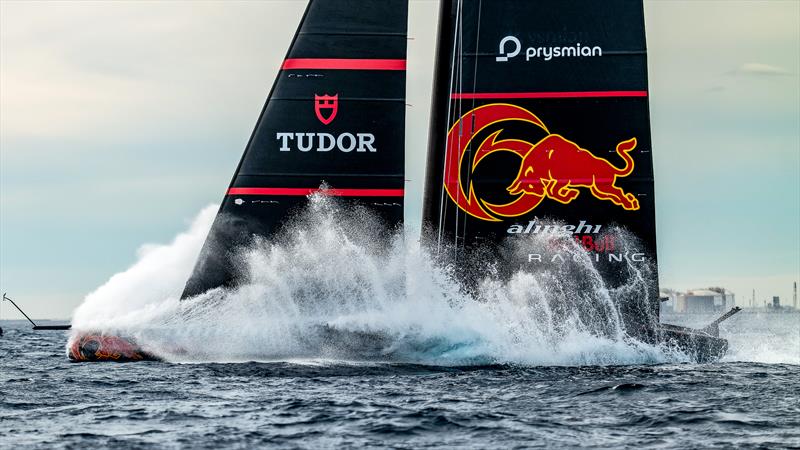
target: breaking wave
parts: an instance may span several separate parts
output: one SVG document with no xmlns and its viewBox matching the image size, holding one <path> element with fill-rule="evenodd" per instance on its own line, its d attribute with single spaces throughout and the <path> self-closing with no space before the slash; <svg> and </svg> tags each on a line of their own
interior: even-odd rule
<svg viewBox="0 0 800 450">
<path fill-rule="evenodd" d="M 525 266 L 504 271 L 484 262 L 487 258 L 458 259 L 451 247 L 431 252 L 430 246 L 387 229 L 363 208 L 344 206 L 326 195 L 312 196 L 309 206 L 272 241 L 260 240 L 238 254 L 246 282 L 235 288 L 219 288 L 182 302 L 178 299 L 214 218 L 217 206 L 205 207 L 187 231 L 167 245 L 143 247 L 135 264 L 88 295 L 73 317 L 73 335 L 87 331 L 132 336 L 143 349 L 170 361 L 248 361 L 303 360 L 378 361 L 443 365 L 475 365 L 494 364 L 551 365 L 633 364 L 688 360 L 684 354 L 626 338 L 625 329 L 642 325 L 623 322 L 625 308 L 643 308 L 652 294 L 654 272 L 646 267 L 622 264 L 621 283 L 613 287 L 605 285 L 598 271 L 605 270 L 568 235 L 533 235 L 502 251 L 515 253 L 557 248 L 568 257 L 563 261 L 535 265 L 535 271 Z M 620 245 L 634 247 L 636 242 L 622 230 L 613 230 Z M 456 273 L 470 270 L 471 282 L 465 285 L 456 282 Z M 658 318 L 642 309 L 639 315 L 650 321 Z"/>
</svg>

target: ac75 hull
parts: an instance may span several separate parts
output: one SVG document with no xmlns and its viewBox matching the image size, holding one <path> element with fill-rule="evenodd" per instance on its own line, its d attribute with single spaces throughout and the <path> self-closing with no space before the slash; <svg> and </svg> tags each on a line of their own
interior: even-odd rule
<svg viewBox="0 0 800 450">
<path fill-rule="evenodd" d="M 141 349 L 134 340 L 121 337 L 88 333 L 80 336 L 72 342 L 68 350 L 69 359 L 74 362 L 114 362 L 159 361 L 159 358 Z M 660 323 L 657 334 L 658 343 L 677 349 L 691 357 L 693 361 L 700 363 L 714 362 L 726 354 L 728 347 L 728 341 L 699 330 Z M 382 351 L 377 351 L 373 348 L 376 343 L 383 348 L 385 339 L 378 333 L 360 333 L 344 336 L 342 332 L 326 328 L 325 337 L 346 344 L 354 355 L 358 353 L 387 355 Z"/>
</svg>

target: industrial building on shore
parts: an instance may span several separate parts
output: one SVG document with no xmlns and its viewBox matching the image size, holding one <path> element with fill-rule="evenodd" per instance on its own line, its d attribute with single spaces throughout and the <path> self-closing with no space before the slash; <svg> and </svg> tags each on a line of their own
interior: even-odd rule
<svg viewBox="0 0 800 450">
<path fill-rule="evenodd" d="M 705 289 L 695 289 L 684 292 L 680 292 L 669 290 L 662 291 L 662 300 L 661 307 L 663 312 L 686 313 L 710 313 L 726 311 L 735 305 L 735 296 L 732 292 L 720 287 L 714 287 Z"/>
<path fill-rule="evenodd" d="M 676 313 L 701 314 L 714 313 L 726 311 L 736 306 L 735 295 L 734 293 L 722 287 L 710 287 L 702 289 L 693 289 L 682 292 L 666 288 L 662 289 L 660 293 L 661 301 L 661 311 L 667 313 Z M 798 305 L 797 282 L 793 286 L 793 295 L 790 304 L 782 303 L 780 297 L 774 296 L 762 299 L 757 299 L 755 291 L 739 305 L 755 312 L 776 312 L 787 313 L 800 312 Z"/>
</svg>

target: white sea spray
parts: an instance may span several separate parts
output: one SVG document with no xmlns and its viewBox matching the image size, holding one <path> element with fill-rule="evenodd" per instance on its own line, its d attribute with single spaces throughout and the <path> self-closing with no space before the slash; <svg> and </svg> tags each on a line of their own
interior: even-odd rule
<svg viewBox="0 0 800 450">
<path fill-rule="evenodd" d="M 188 230 L 166 245 L 146 246 L 136 263 L 88 295 L 73 317 L 73 336 L 87 331 L 121 335 L 135 339 L 144 349 L 170 361 L 243 361 L 310 360 L 403 362 L 441 365 L 506 364 L 545 365 L 635 364 L 686 361 L 686 356 L 672 350 L 626 338 L 625 327 L 623 309 L 650 304 L 653 270 L 628 263 L 621 268 L 622 283 L 611 288 L 598 273 L 601 269 L 570 236 L 534 235 L 504 249 L 509 255 L 556 246 L 569 255 L 566 262 L 519 267 L 505 273 L 480 258 L 453 260 L 446 246 L 437 256 L 423 242 L 386 228 L 365 209 L 342 206 L 327 196 L 314 196 L 308 209 L 295 218 L 272 240 L 259 240 L 238 255 L 245 282 L 234 288 L 219 288 L 182 302 L 178 299 L 218 208 L 213 205 L 202 210 Z M 614 232 L 621 246 L 632 246 L 636 243 L 620 229 Z M 467 285 L 456 282 L 466 266 L 473 280 Z"/>
</svg>

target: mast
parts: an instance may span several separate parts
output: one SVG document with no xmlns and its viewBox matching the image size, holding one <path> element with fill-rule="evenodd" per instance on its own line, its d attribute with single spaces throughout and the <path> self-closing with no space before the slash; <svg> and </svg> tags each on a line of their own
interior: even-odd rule
<svg viewBox="0 0 800 450">
<path fill-rule="evenodd" d="M 448 113 L 450 109 L 450 100 L 448 95 L 450 91 L 454 76 L 452 72 L 454 63 L 455 51 L 452 47 L 454 39 L 456 12 L 457 3 L 452 0 L 441 0 L 437 36 L 431 115 L 429 127 L 429 147 L 426 164 L 426 181 L 423 197 L 423 205 L 422 209 L 423 225 L 436 232 L 438 241 L 441 234 L 440 211 L 444 198 L 444 192 L 439 186 L 444 166 L 444 159 L 439 149 L 444 148 L 444 141 L 449 125 Z"/>
<path fill-rule="evenodd" d="M 401 223 L 403 216 L 404 168 L 405 81 L 407 33 L 407 0 L 310 0 L 306 10 L 225 196 L 182 297 L 192 297 L 215 287 L 237 285 L 236 254 L 240 248 L 250 245 L 255 237 L 271 238 L 286 220 L 307 203 L 307 197 L 325 183 L 331 187 L 324 193 L 366 205 L 391 224 Z"/>
</svg>

